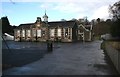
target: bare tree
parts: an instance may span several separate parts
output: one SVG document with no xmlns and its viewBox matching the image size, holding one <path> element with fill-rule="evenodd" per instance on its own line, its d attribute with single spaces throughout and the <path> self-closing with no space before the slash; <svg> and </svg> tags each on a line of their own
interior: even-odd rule
<svg viewBox="0 0 120 77">
<path fill-rule="evenodd" d="M 113 19 L 116 20 L 120 19 L 120 1 L 119 1 L 115 3 L 114 4 L 109 6 L 110 17 L 111 15 Z"/>
<path fill-rule="evenodd" d="M 111 33 L 113 37 L 119 37 L 120 39 L 120 24 L 119 26 L 120 22 L 120 1 L 117 2 L 112 5 L 111 6 L 110 4 L 109 11 L 112 16 L 113 21 L 114 20 L 111 27 Z"/>
</svg>

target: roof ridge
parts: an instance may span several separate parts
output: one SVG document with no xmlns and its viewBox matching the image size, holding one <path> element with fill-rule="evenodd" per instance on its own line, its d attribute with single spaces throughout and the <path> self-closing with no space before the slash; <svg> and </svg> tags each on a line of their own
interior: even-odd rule
<svg viewBox="0 0 120 77">
<path fill-rule="evenodd" d="M 22 23 L 25 24 L 34 24 L 32 23 Z"/>
</svg>

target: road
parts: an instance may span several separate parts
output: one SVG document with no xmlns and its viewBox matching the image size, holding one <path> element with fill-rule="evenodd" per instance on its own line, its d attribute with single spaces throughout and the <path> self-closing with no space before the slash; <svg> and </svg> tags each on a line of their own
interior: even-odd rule
<svg viewBox="0 0 120 77">
<path fill-rule="evenodd" d="M 117 73 L 113 66 L 105 54 L 100 48 L 101 41 L 94 41 L 92 42 L 87 42 L 81 43 L 83 42 L 77 43 L 55 43 L 54 46 L 53 52 L 45 54 L 43 58 L 34 62 L 18 67 L 14 67 L 6 70 L 4 71 L 3 72 L 4 75 L 117 75 Z"/>
</svg>

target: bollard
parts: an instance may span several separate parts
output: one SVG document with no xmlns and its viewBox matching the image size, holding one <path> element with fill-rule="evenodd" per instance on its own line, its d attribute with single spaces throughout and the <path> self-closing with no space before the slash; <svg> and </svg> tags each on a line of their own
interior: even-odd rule
<svg viewBox="0 0 120 77">
<path fill-rule="evenodd" d="M 53 46 L 51 41 L 50 46 L 50 51 L 53 51 Z"/>
<path fill-rule="evenodd" d="M 49 52 L 53 51 L 53 47 L 52 42 L 48 41 L 47 44 L 47 51 Z"/>
</svg>

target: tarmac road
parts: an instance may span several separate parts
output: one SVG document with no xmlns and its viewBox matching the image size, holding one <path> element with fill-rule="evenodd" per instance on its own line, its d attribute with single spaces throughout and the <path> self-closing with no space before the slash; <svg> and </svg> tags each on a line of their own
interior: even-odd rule
<svg viewBox="0 0 120 77">
<path fill-rule="evenodd" d="M 118 74 L 114 67 L 105 54 L 100 48 L 101 41 L 100 41 L 96 40 L 98 41 L 79 43 L 80 42 L 76 43 L 55 43 L 54 46 L 53 52 L 45 54 L 44 57 L 38 60 L 22 66 L 16 67 L 11 68 L 3 71 L 3 75 L 116 75 Z M 34 50 L 33 51 L 34 53 Z"/>
</svg>

